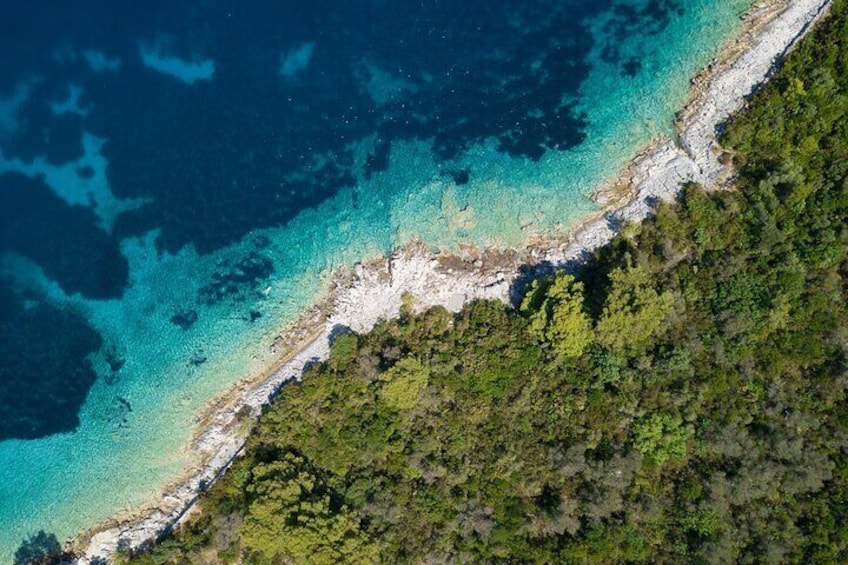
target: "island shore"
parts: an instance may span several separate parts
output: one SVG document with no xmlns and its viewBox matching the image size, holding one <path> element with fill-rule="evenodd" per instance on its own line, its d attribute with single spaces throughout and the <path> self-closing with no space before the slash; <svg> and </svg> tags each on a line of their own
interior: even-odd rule
<svg viewBox="0 0 848 565">
<path fill-rule="evenodd" d="M 108 561 L 119 547 L 134 548 L 150 541 L 187 516 L 200 492 L 213 482 L 242 450 L 247 426 L 287 380 L 301 377 L 304 366 L 327 357 L 330 337 L 341 330 L 369 331 L 378 321 L 396 316 L 403 303 L 421 310 L 437 304 L 456 312 L 471 300 L 486 298 L 508 301 L 527 274 L 562 268 L 583 260 L 588 253 L 611 240 L 624 222 L 639 222 L 649 215 L 658 199 L 672 200 L 683 182 L 695 181 L 709 188 L 722 188 L 732 181 L 732 172 L 720 159 L 721 150 L 715 139 L 717 128 L 734 112 L 743 107 L 748 96 L 769 77 L 781 59 L 827 10 L 831 0 L 761 0 L 745 16 L 744 31 L 694 80 L 691 100 L 678 115 L 676 139 L 657 139 L 594 196 L 602 210 L 576 225 L 561 240 L 534 238 L 518 251 L 463 249 L 455 255 L 433 254 L 422 244 L 409 244 L 386 258 L 337 273 L 328 296 L 276 339 L 271 348 L 282 352 L 279 364 L 264 374 L 239 383 L 216 400 L 198 422 L 196 436 L 190 448 L 200 455 L 202 465 L 188 471 L 183 481 L 167 488 L 157 503 L 84 532 L 68 546 L 80 555 L 78 564 Z"/>
</svg>

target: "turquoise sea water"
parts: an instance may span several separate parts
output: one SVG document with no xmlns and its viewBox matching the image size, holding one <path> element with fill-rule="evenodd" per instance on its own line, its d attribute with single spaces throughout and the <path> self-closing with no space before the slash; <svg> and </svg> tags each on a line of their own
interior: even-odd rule
<svg viewBox="0 0 848 565">
<path fill-rule="evenodd" d="M 151 500 L 196 461 L 185 448 L 204 405 L 240 378 L 263 371 L 273 359 L 268 349 L 278 331 L 322 295 L 334 269 L 383 254 L 415 238 L 444 251 L 466 244 L 507 247 L 536 234 L 556 233 L 595 210 L 588 196 L 654 136 L 672 131 L 673 114 L 686 100 L 690 79 L 740 27 L 739 17 L 751 0 L 646 0 L 502 2 L 362 2 L 340 8 L 331 2 L 257 4 L 249 9 L 224 0 L 172 6 L 154 1 L 137 15 L 103 2 L 87 2 L 45 20 L 38 7 L 14 9 L 5 24 L 0 109 L 0 404 L 7 422 L 0 432 L 0 563 L 10 562 L 23 539 L 41 530 L 62 540 L 91 525 Z"/>
</svg>

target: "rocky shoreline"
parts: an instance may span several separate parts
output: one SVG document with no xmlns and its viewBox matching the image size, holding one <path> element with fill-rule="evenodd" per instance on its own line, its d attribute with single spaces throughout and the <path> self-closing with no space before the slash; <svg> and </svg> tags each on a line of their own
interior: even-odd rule
<svg viewBox="0 0 848 565">
<path fill-rule="evenodd" d="M 683 181 L 694 181 L 713 189 L 728 185 L 732 171 L 723 164 L 715 137 L 716 128 L 744 105 L 749 95 L 770 76 L 779 61 L 828 9 L 832 0 L 766 0 L 756 3 L 745 16 L 745 31 L 694 81 L 691 102 L 678 114 L 677 139 L 658 139 L 615 179 L 594 195 L 603 210 L 575 226 L 564 240 L 532 240 L 521 251 L 507 252 L 466 249 L 456 255 L 433 255 L 421 244 L 410 244 L 387 258 L 337 274 L 327 300 L 310 310 L 272 345 L 291 351 L 277 366 L 258 378 L 240 383 L 213 403 L 200 421 L 192 448 L 200 455 L 204 465 L 189 471 L 184 481 L 167 489 L 155 506 L 86 531 L 68 546 L 80 556 L 76 562 L 83 565 L 108 562 L 119 547 L 134 548 L 151 541 L 189 514 L 198 494 L 220 475 L 244 447 L 245 422 L 255 418 L 286 381 L 300 377 L 305 366 L 328 355 L 330 337 L 343 328 L 365 333 L 379 321 L 396 316 L 403 303 L 420 310 L 437 304 L 456 312 L 473 299 L 491 298 L 509 302 L 511 291 L 529 271 L 563 268 L 612 239 L 624 221 L 639 222 L 650 214 L 657 199 L 672 199 Z"/>
</svg>

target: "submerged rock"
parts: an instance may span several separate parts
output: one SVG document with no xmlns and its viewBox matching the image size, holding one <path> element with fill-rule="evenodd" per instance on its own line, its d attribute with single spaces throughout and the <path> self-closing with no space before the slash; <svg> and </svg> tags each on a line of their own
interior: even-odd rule
<svg viewBox="0 0 848 565">
<path fill-rule="evenodd" d="M 213 281 L 202 287 L 199 292 L 201 300 L 206 304 L 213 304 L 231 296 L 240 294 L 255 288 L 258 282 L 269 278 L 274 272 L 274 264 L 268 257 L 252 251 L 243 258 L 231 266 L 226 263 L 222 266 L 227 268 L 215 272 L 212 277 Z"/>
<path fill-rule="evenodd" d="M 201 348 L 200 350 L 195 351 L 192 356 L 190 360 L 190 364 L 196 367 L 197 366 L 201 365 L 206 362 L 208 358 Z"/>
<path fill-rule="evenodd" d="M 198 319 L 198 313 L 194 310 L 183 310 L 178 312 L 171 317 L 170 321 L 184 330 L 187 330 L 193 326 Z"/>
<path fill-rule="evenodd" d="M 122 356 L 120 356 L 114 348 L 111 347 L 105 351 L 105 359 L 110 368 L 110 369 L 113 374 L 119 372 L 123 368 L 126 363 L 126 359 Z"/>
<path fill-rule="evenodd" d="M 454 181 L 457 186 L 461 186 L 465 185 L 469 182 L 470 178 L 470 173 L 468 169 L 463 169 L 454 173 L 453 177 Z"/>
</svg>

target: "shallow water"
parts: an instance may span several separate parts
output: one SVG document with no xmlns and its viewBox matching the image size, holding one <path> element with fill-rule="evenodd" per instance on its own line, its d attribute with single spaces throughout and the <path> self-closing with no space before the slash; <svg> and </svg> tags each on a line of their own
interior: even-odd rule
<svg viewBox="0 0 848 565">
<path fill-rule="evenodd" d="M 145 502 L 194 462 L 184 447 L 202 406 L 241 377 L 262 370 L 270 360 L 269 347 L 278 330 L 322 294 L 333 269 L 382 254 L 414 238 L 448 251 L 463 243 L 511 247 L 536 234 L 554 234 L 595 210 L 588 195 L 656 135 L 671 132 L 674 112 L 685 102 L 690 79 L 737 29 L 750 0 L 516 0 L 308 2 L 155 1 L 134 12 L 103 0 L 57 5 L 41 0 L 6 8 L 0 31 L 0 414 L 0 562 L 8 562 L 23 539 L 41 529 L 61 540 L 92 524 Z"/>
</svg>

